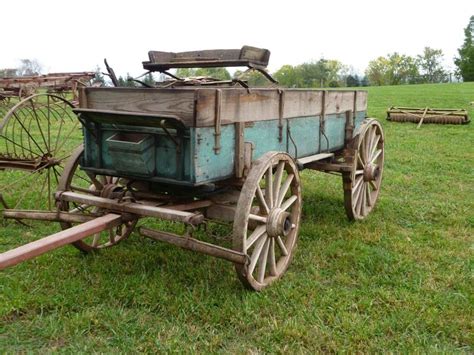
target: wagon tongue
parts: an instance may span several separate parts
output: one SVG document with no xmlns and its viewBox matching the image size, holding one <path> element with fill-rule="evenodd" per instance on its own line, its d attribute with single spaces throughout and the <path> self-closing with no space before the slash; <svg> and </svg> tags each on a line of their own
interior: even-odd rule
<svg viewBox="0 0 474 355">
<path fill-rule="evenodd" d="M 19 247 L 0 254 L 0 270 L 4 269 L 43 254 L 47 252 L 82 239 L 86 237 L 117 226 L 122 222 L 122 216 L 110 213 L 101 217 L 96 218 L 92 220 L 62 231 Z"/>
</svg>

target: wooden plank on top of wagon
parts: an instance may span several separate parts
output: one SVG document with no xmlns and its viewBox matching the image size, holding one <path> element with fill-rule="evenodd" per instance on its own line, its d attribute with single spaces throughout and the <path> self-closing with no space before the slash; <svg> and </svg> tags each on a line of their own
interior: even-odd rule
<svg viewBox="0 0 474 355">
<path fill-rule="evenodd" d="M 250 92 L 245 89 L 221 89 L 222 94 L 221 103 L 221 124 L 228 124 L 238 122 L 249 122 L 278 119 L 280 113 L 279 109 L 280 101 L 280 90 L 276 89 L 250 89 Z M 283 118 L 287 118 L 311 116 L 317 116 L 321 114 L 322 108 L 322 99 L 323 91 L 311 90 L 285 90 Z M 215 89 L 200 89 L 197 91 L 196 122 L 196 126 L 202 127 L 214 125 L 215 106 Z"/>
<path fill-rule="evenodd" d="M 366 111 L 367 109 L 368 92 L 366 91 L 357 91 L 356 104 L 356 111 Z"/>
<path fill-rule="evenodd" d="M 169 89 L 154 89 L 148 88 L 144 89 L 124 88 L 87 88 L 84 92 L 87 98 L 80 102 L 87 102 L 87 108 L 92 109 L 118 111 L 136 112 L 157 114 L 170 115 L 180 117 L 186 126 L 192 126 L 194 122 L 194 91 L 189 90 Z"/>
<path fill-rule="evenodd" d="M 325 111 L 326 115 L 331 114 L 338 114 L 343 113 L 350 110 L 351 112 L 354 108 L 354 91 L 327 91 L 325 103 Z"/>
</svg>

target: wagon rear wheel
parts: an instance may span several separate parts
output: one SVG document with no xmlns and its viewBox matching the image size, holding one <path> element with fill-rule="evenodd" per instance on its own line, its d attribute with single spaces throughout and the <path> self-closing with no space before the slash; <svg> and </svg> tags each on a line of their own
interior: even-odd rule
<svg viewBox="0 0 474 355">
<path fill-rule="evenodd" d="M 87 195 L 109 197 L 104 195 L 119 194 L 125 188 L 125 182 L 120 178 L 87 173 L 80 169 L 79 164 L 84 150 L 81 146 L 76 149 L 67 163 L 58 185 L 58 191 L 68 191 L 80 193 Z M 100 249 L 113 246 L 125 239 L 130 235 L 137 221 L 136 217 L 106 231 L 98 233 L 72 244 L 80 250 L 85 252 L 89 252 Z M 84 214 L 94 216 L 99 216 L 108 212 L 94 206 L 61 201 L 59 207 L 61 211 Z M 61 228 L 66 229 L 71 227 L 72 223 L 61 222 Z"/>
<path fill-rule="evenodd" d="M 302 203 L 300 181 L 298 170 L 292 158 L 287 153 L 269 152 L 253 163 L 252 168 L 244 184 L 238 201 L 233 230 L 233 249 L 248 255 L 248 261 L 245 265 L 234 264 L 239 278 L 246 287 L 259 291 L 281 277 L 289 266 L 297 243 Z"/>
<path fill-rule="evenodd" d="M 358 134 L 351 143 L 350 149 L 354 152 L 351 157 L 352 161 L 352 171 L 343 173 L 344 203 L 347 216 L 351 220 L 362 220 L 369 214 L 374 207 L 378 198 L 380 190 L 382 178 L 384 159 L 384 137 L 382 128 L 379 122 L 375 120 L 366 120 L 362 125 Z"/>
</svg>

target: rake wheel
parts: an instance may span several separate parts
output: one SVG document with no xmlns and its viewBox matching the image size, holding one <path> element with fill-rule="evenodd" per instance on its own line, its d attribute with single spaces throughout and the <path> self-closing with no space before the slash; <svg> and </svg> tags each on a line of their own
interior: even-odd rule
<svg viewBox="0 0 474 355">
<path fill-rule="evenodd" d="M 0 167 L 5 183 L 0 192 L 0 199 L 5 208 L 37 210 L 39 209 L 54 210 L 55 206 L 53 194 L 59 181 L 65 162 L 73 149 L 83 142 L 79 122 L 72 111 L 73 105 L 68 101 L 55 95 L 45 94 L 37 94 L 22 100 L 9 110 L 0 123 Z"/>
</svg>

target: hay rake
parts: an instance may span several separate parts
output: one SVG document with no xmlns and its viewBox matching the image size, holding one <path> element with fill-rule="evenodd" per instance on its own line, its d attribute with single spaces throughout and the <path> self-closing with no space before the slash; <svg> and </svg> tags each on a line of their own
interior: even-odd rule
<svg viewBox="0 0 474 355">
<path fill-rule="evenodd" d="M 463 109 L 446 109 L 434 108 L 434 109 L 427 107 L 423 108 L 403 107 L 392 107 L 387 110 L 387 120 L 398 122 L 409 122 L 418 123 L 418 128 L 424 123 L 447 124 L 466 124 L 470 122 L 467 111 Z"/>
</svg>

